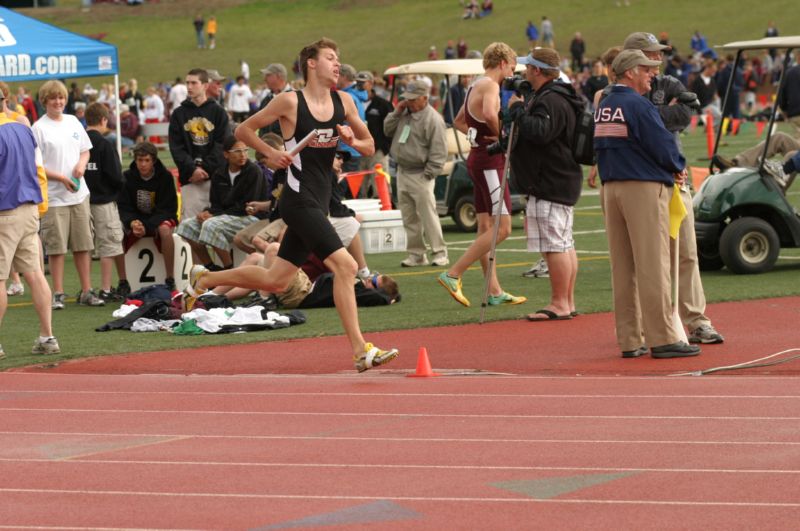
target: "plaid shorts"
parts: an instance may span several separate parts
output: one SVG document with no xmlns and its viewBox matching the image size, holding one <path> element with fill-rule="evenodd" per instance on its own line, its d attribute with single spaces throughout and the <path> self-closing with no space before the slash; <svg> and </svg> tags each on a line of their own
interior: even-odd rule
<svg viewBox="0 0 800 531">
<path fill-rule="evenodd" d="M 233 237 L 242 229 L 259 220 L 254 216 L 235 216 L 222 214 L 208 219 L 201 224 L 195 217 L 180 223 L 176 231 L 177 234 L 185 239 L 220 249 L 226 250 L 231 248 Z"/>
<path fill-rule="evenodd" d="M 526 208 L 527 236 L 527 250 L 533 252 L 566 252 L 574 248 L 574 244 L 572 228 L 573 224 L 573 207 L 538 199 L 533 196 L 528 196 Z"/>
</svg>

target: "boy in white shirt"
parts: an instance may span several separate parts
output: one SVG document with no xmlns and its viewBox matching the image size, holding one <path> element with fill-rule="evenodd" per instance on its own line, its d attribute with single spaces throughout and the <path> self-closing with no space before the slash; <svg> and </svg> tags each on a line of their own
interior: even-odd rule
<svg viewBox="0 0 800 531">
<path fill-rule="evenodd" d="M 49 210 L 41 219 L 41 236 L 49 260 L 53 283 L 53 309 L 65 308 L 64 277 L 65 256 L 68 249 L 72 251 L 81 286 L 78 303 L 83 305 L 100 306 L 106 304 L 93 292 L 91 284 L 91 261 L 90 252 L 94 248 L 91 229 L 89 190 L 83 177 L 90 156 L 91 142 L 81 123 L 74 116 L 63 113 L 67 100 L 67 89 L 60 81 L 52 80 L 44 83 L 39 90 L 39 101 L 45 106 L 46 112 L 31 128 L 42 152 L 48 183 Z"/>
</svg>

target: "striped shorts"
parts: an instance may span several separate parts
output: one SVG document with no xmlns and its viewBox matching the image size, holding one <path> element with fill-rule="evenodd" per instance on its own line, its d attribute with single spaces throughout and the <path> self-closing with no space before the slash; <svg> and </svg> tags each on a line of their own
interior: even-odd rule
<svg viewBox="0 0 800 531">
<path fill-rule="evenodd" d="M 210 218 L 201 224 L 196 218 L 191 218 L 180 223 L 176 231 L 177 234 L 185 239 L 220 249 L 226 250 L 231 248 L 233 237 L 242 229 L 255 222 L 260 220 L 254 216 L 235 216 L 222 214 Z"/>
</svg>

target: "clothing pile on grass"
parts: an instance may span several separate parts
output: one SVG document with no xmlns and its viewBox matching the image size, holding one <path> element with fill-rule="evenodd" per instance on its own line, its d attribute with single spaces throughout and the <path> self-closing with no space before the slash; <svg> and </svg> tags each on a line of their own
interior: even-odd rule
<svg viewBox="0 0 800 531">
<path fill-rule="evenodd" d="M 277 302 L 274 298 L 253 298 L 243 305 L 235 306 L 225 297 L 211 294 L 199 297 L 191 311 L 185 312 L 181 292 L 171 293 L 167 286 L 158 284 L 141 289 L 131 294 L 122 306 L 111 314 L 117 319 L 98 327 L 95 331 L 128 330 L 135 332 L 151 332 L 166 331 L 178 335 L 193 335 L 227 333 L 277 329 L 305 323 L 306 317 L 302 311 L 294 310 L 286 313 L 276 312 Z"/>
</svg>

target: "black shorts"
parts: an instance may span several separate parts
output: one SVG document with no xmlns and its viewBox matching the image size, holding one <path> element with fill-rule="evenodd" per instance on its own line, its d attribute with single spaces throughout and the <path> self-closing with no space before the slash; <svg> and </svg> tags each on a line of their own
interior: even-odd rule
<svg viewBox="0 0 800 531">
<path fill-rule="evenodd" d="M 281 208 L 281 214 L 288 227 L 281 242 L 278 254 L 279 257 L 299 267 L 307 261 L 309 253 L 313 253 L 322 261 L 343 246 L 342 242 L 324 212 L 318 208 L 299 207 Z"/>
</svg>

